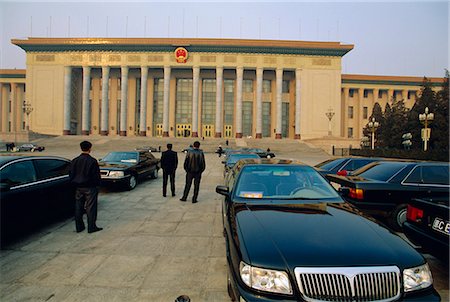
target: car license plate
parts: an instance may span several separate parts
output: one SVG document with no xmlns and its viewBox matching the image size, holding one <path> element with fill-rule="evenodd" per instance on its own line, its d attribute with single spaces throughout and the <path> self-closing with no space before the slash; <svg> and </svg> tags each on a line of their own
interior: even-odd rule
<svg viewBox="0 0 450 302">
<path fill-rule="evenodd" d="M 438 217 L 437 216 L 434 220 L 432 227 L 432 229 L 450 236 L 450 222 L 448 221 L 446 221 Z"/>
</svg>

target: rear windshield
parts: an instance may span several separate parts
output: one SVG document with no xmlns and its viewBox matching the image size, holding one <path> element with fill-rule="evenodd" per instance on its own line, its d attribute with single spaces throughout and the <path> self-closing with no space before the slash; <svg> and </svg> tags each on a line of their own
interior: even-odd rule
<svg viewBox="0 0 450 302">
<path fill-rule="evenodd" d="M 325 179 L 315 170 L 309 166 L 291 165 L 248 165 L 243 168 L 237 181 L 235 192 L 236 196 L 244 198 L 255 199 L 295 199 L 318 200 L 338 197 L 337 193 Z"/>
<path fill-rule="evenodd" d="M 346 160 L 345 158 L 341 158 L 339 159 L 331 159 L 318 164 L 314 167 L 320 168 L 324 170 L 331 170 L 337 166 L 342 163 Z"/>
<path fill-rule="evenodd" d="M 363 166 L 360 173 L 356 172 L 353 175 L 361 176 L 367 179 L 382 181 L 386 181 L 388 180 L 401 170 L 408 165 L 408 163 L 392 162 L 379 162 L 372 165 L 369 169 L 365 170 Z"/>
</svg>

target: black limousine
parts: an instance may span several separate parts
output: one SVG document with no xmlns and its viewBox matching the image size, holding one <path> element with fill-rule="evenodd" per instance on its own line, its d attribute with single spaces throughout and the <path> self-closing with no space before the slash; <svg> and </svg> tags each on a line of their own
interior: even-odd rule
<svg viewBox="0 0 450 302">
<path fill-rule="evenodd" d="M 424 257 L 401 238 L 372 219 L 364 217 L 356 208 L 342 199 L 321 174 L 311 167 L 291 160 L 259 159 L 245 159 L 239 161 L 228 175 L 226 185 L 216 186 L 216 192 L 224 196 L 222 207 L 228 269 L 228 292 L 232 301 L 439 301 L 440 297 L 433 287 L 431 272 Z"/>
</svg>

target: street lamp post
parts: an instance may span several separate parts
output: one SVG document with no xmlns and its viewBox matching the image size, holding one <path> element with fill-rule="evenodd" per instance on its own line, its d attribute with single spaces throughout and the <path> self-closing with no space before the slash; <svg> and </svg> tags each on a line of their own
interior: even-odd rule
<svg viewBox="0 0 450 302">
<path fill-rule="evenodd" d="M 375 120 L 374 116 L 371 121 L 368 124 L 369 129 L 371 132 L 371 136 L 372 140 L 371 144 L 371 148 L 373 151 L 375 144 L 375 133 L 376 129 L 380 126 L 379 122 L 375 121 Z"/>
<path fill-rule="evenodd" d="M 26 130 L 29 131 L 29 116 L 33 110 L 33 109 L 32 105 L 24 100 L 23 103 L 23 111 L 26 115 Z"/>
<path fill-rule="evenodd" d="M 328 126 L 328 136 L 331 136 L 332 135 L 332 131 L 331 122 L 332 119 L 335 114 L 335 113 L 332 108 L 329 108 L 327 113 L 326 111 L 325 115 L 327 116 L 327 117 L 329 121 Z"/>
<path fill-rule="evenodd" d="M 427 107 L 426 106 L 424 114 L 419 114 L 419 119 L 422 124 L 424 124 L 424 129 L 422 129 L 421 134 L 422 139 L 424 143 L 424 151 L 427 151 L 428 146 L 428 142 L 430 138 L 431 134 L 431 130 L 432 129 L 428 128 L 429 123 L 434 120 L 434 115 L 433 113 L 429 113 L 429 108 Z"/>
</svg>

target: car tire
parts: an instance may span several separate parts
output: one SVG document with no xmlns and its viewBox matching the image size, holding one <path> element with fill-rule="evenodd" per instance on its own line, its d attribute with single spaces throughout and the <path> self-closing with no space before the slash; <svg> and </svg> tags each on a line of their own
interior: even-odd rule
<svg viewBox="0 0 450 302">
<path fill-rule="evenodd" d="M 402 229 L 403 224 L 406 220 L 407 209 L 407 205 L 405 204 L 399 204 L 394 210 L 391 214 L 390 219 L 390 223 L 392 228 L 396 231 L 401 231 Z"/>
<path fill-rule="evenodd" d="M 137 180 L 135 175 L 131 175 L 129 179 L 128 180 L 127 186 L 128 190 L 132 190 L 136 187 L 137 183 Z"/>
<path fill-rule="evenodd" d="M 158 169 L 156 169 L 150 174 L 150 178 L 153 179 L 157 179 L 158 177 Z"/>
</svg>

